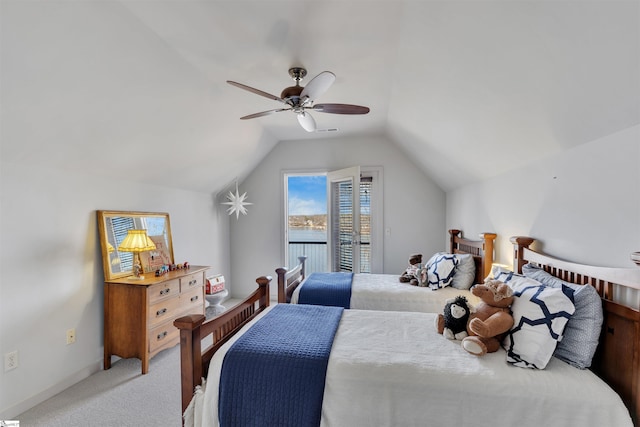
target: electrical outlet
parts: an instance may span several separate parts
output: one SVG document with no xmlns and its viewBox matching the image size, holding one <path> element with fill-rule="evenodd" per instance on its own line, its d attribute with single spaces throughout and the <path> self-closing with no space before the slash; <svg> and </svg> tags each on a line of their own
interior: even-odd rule
<svg viewBox="0 0 640 427">
<path fill-rule="evenodd" d="M 18 367 L 18 352 L 17 350 L 5 354 L 4 357 L 4 368 L 5 372 L 12 370 Z"/>
<path fill-rule="evenodd" d="M 66 335 L 66 344 L 71 344 L 75 343 L 76 337 L 76 333 L 75 329 L 68 329 Z"/>
</svg>

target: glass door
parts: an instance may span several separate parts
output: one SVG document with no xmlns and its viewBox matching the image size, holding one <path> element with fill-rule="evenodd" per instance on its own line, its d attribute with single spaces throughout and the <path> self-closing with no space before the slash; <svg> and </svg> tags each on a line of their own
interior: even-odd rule
<svg viewBox="0 0 640 427">
<path fill-rule="evenodd" d="M 327 234 L 329 271 L 360 272 L 360 167 L 357 166 L 328 173 L 327 178 L 327 222 L 329 230 Z"/>
</svg>

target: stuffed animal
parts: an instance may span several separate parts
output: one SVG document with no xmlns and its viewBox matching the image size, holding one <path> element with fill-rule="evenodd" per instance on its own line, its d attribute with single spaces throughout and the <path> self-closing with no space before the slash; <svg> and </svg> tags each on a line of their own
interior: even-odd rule
<svg viewBox="0 0 640 427">
<path fill-rule="evenodd" d="M 471 314 L 475 311 L 473 306 L 468 303 L 466 297 L 460 295 L 455 298 L 447 300 L 444 309 L 444 314 L 438 314 L 435 322 L 436 330 L 446 338 L 452 340 L 461 340 L 468 336 L 467 325 Z"/>
<path fill-rule="evenodd" d="M 415 286 L 417 286 L 419 283 L 418 277 L 422 262 L 422 254 L 412 254 L 409 259 L 409 265 L 399 278 L 399 281 L 403 283 L 409 283 Z"/>
<path fill-rule="evenodd" d="M 475 306 L 475 311 L 472 315 L 467 328 L 469 336 L 462 340 L 462 347 L 468 352 L 479 357 L 498 350 L 503 337 L 513 327 L 514 321 L 509 308 L 514 299 L 512 289 L 504 283 L 496 280 L 490 280 L 484 283 L 471 288 L 472 294 L 480 298 L 481 302 Z"/>
</svg>

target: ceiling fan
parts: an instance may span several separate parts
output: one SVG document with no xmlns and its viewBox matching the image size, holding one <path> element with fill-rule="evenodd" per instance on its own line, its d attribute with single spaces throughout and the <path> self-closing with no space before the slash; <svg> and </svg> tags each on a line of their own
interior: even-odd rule
<svg viewBox="0 0 640 427">
<path fill-rule="evenodd" d="M 315 132 L 316 124 L 309 111 L 337 114 L 346 114 L 350 115 L 361 114 L 366 114 L 371 110 L 367 107 L 358 105 L 329 103 L 323 104 L 313 104 L 315 100 L 331 86 L 337 77 L 331 71 L 324 71 L 317 75 L 304 87 L 300 86 L 300 81 L 307 75 L 307 69 L 299 67 L 289 68 L 289 74 L 296 82 L 295 86 L 291 86 L 284 89 L 279 97 L 237 82 L 227 80 L 229 84 L 256 94 L 285 104 L 287 107 L 260 112 L 241 117 L 241 120 L 251 119 L 283 111 L 291 111 L 295 113 L 302 128 L 308 132 Z"/>
</svg>

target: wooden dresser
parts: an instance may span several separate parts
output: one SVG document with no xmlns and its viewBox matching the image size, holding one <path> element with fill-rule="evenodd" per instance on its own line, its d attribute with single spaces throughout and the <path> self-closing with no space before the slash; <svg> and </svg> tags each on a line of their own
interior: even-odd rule
<svg viewBox="0 0 640 427">
<path fill-rule="evenodd" d="M 133 280 L 127 277 L 106 281 L 104 287 L 104 369 L 111 368 L 111 355 L 127 358 L 136 357 L 142 361 L 142 375 L 148 372 L 150 359 L 160 351 L 179 344 L 179 330 L 172 324 L 176 318 L 189 314 L 204 314 L 205 310 L 204 289 L 206 266 L 191 266 L 187 269 L 175 270 L 158 278 L 146 272 L 144 280 Z"/>
</svg>

